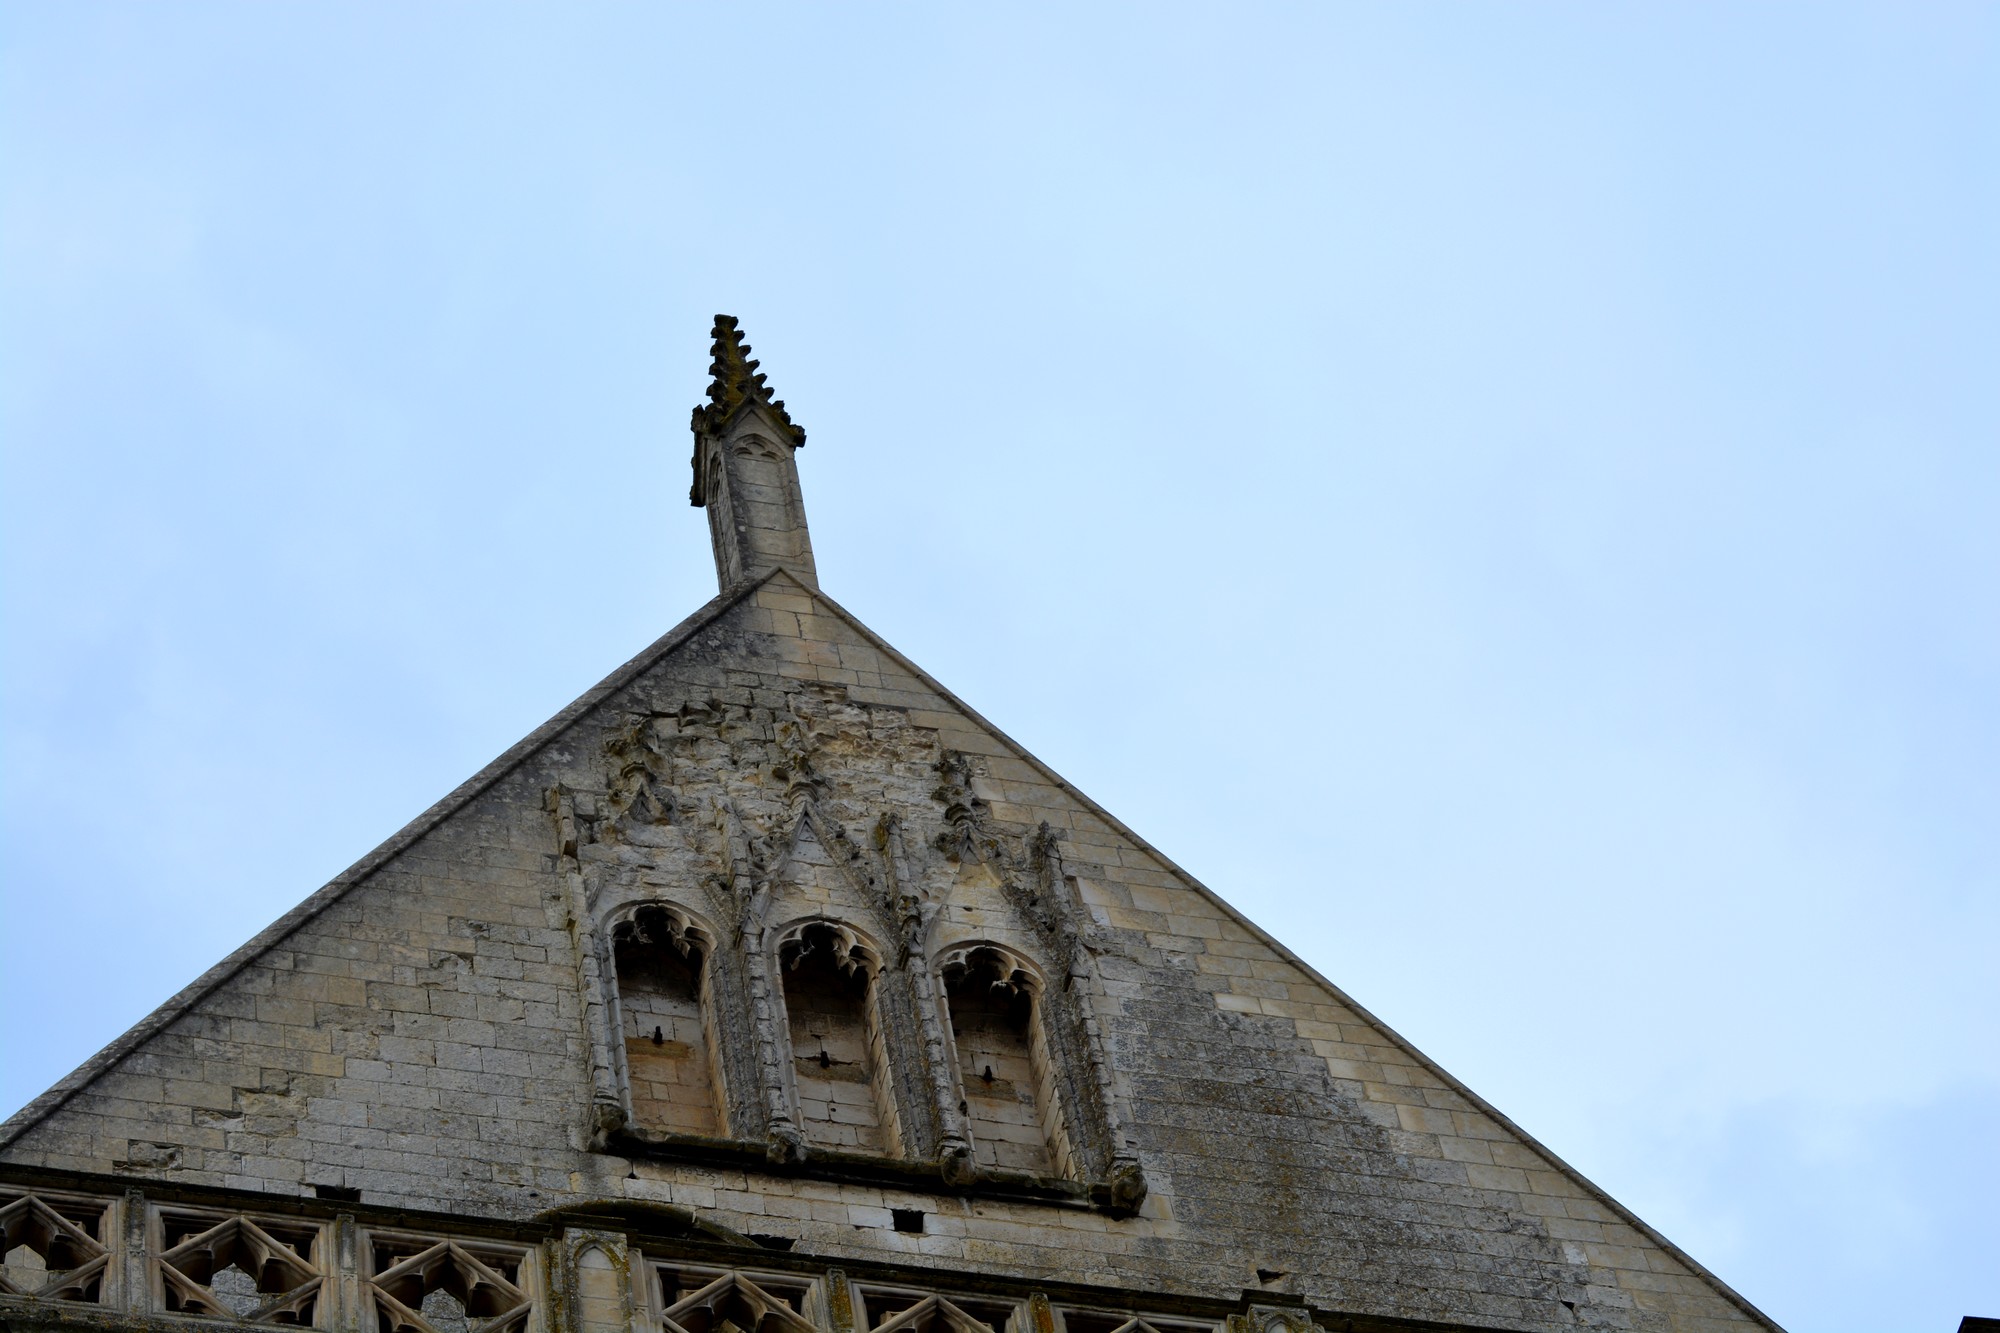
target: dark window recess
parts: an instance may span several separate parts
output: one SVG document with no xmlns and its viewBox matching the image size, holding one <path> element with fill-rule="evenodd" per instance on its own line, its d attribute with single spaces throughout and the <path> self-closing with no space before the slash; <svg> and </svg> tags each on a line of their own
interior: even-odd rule
<svg viewBox="0 0 2000 1333">
<path fill-rule="evenodd" d="M 809 1144 L 853 1152 L 882 1155 L 889 1150 L 888 1122 L 876 1076 L 868 968 L 839 933 L 823 924 L 808 927 L 783 953 L 783 982 L 801 1130 Z"/>
<path fill-rule="evenodd" d="M 675 1133 L 715 1135 L 723 1131 L 704 1016 L 705 976 L 703 942 L 674 915 L 655 905 L 648 905 L 614 930 L 614 962 L 624 1027 L 623 1036 L 633 1116 L 640 1126 Z"/>
<path fill-rule="evenodd" d="M 1036 1031 L 1035 991 L 1027 976 L 993 948 L 975 948 L 962 963 L 947 965 L 944 976 L 948 1011 L 959 1063 L 959 1090 L 977 1164 L 1045 1176 L 1055 1173 L 1057 1163 L 1050 1147 L 1053 1138 L 1051 1108 L 1042 1104 L 1041 1090 L 1051 1082 Z"/>
<path fill-rule="evenodd" d="M 326 1185 L 314 1185 L 313 1190 L 316 1197 L 323 1200 L 346 1202 L 360 1202 L 360 1189 L 353 1187 Z"/>
<path fill-rule="evenodd" d="M 895 1208 L 891 1209 L 893 1229 L 897 1232 L 908 1233 L 922 1233 L 925 1228 L 925 1215 L 923 1210 Z"/>
</svg>

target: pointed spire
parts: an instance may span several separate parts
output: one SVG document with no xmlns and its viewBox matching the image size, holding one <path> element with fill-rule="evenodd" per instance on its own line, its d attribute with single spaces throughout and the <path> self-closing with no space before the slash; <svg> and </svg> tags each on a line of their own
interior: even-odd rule
<svg viewBox="0 0 2000 1333">
<path fill-rule="evenodd" d="M 767 407 L 785 438 L 783 442 L 794 448 L 803 446 L 807 433 L 793 422 L 782 401 L 774 399 L 749 345 L 743 340 L 737 318 L 719 313 L 714 319 L 710 384 L 706 392 L 710 403 L 695 408 L 691 425 L 696 435 L 721 435 L 747 405 Z M 694 504 L 702 503 L 697 495 Z"/>
<path fill-rule="evenodd" d="M 804 444 L 805 434 L 771 393 L 734 316 L 715 316 L 707 403 L 693 409 L 691 423 L 693 437 L 691 505 L 708 508 L 719 583 L 725 590 L 776 565 L 786 567 L 810 585 L 817 585 L 793 452 Z"/>
</svg>

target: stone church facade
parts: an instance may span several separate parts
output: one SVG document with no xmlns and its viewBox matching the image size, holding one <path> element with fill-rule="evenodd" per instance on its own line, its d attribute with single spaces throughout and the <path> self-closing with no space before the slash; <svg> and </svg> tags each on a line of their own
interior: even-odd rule
<svg viewBox="0 0 2000 1333">
<path fill-rule="evenodd" d="M 901 656 L 819 590 L 793 452 L 805 442 L 729 319 L 717 319 L 709 401 L 694 412 L 693 503 L 707 510 L 721 590 L 714 600 L 0 1127 L 0 1329 L 196 1330 L 247 1324 L 398 1333 L 1282 1333 L 1408 1329 L 1770 1330 L 1767 1319 Z"/>
</svg>

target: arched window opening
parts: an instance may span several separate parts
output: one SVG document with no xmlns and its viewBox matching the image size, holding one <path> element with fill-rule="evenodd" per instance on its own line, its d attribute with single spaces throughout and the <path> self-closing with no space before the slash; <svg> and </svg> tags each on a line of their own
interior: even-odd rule
<svg viewBox="0 0 2000 1333">
<path fill-rule="evenodd" d="M 975 1160 L 982 1167 L 1022 1171 L 1044 1176 L 1057 1174 L 1061 1158 L 1054 1078 L 1038 1015 L 1039 988 L 1033 976 L 1003 952 L 990 946 L 977 946 L 947 955 L 942 968 L 946 1004 L 956 1059 L 956 1072 Z"/>
<path fill-rule="evenodd" d="M 705 981 L 706 937 L 680 914 L 660 904 L 641 908 L 613 931 L 615 971 L 622 1022 L 632 1114 L 638 1125 L 676 1133 L 716 1136 L 723 1132 L 715 1059 L 710 1046 L 709 997 Z"/>
<path fill-rule="evenodd" d="M 809 1145 L 885 1156 L 897 1153 L 886 1053 L 870 999 L 877 960 L 850 932 L 821 921 L 794 932 L 779 949 L 800 1129 Z"/>
</svg>

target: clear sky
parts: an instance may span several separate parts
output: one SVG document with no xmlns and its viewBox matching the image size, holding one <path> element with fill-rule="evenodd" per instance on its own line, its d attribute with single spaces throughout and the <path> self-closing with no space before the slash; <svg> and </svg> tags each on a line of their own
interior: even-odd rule
<svg viewBox="0 0 2000 1333">
<path fill-rule="evenodd" d="M 0 12 L 0 442 L 4 449 L 4 899 L 0 899 L 0 1102 L 17 1107 L 704 601 L 714 590 L 704 521 L 682 498 L 712 314 L 736 313 L 810 441 L 800 458 L 822 578 L 831 595 L 1791 1329 L 1951 1331 L 1963 1313 L 2000 1315 L 2000 256 L 2000 8 L 1992 4 L 619 6 L 11 4 Z"/>
</svg>

